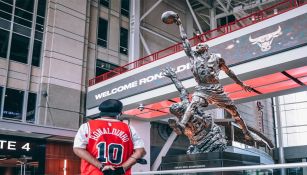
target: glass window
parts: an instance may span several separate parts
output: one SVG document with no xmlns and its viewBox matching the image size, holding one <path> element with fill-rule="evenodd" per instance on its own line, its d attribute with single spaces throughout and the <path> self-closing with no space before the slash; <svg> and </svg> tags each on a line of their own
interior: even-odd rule
<svg viewBox="0 0 307 175">
<path fill-rule="evenodd" d="M 18 7 L 22 9 L 26 10 L 30 12 L 33 12 L 34 0 L 16 0 L 16 7 Z"/>
<path fill-rule="evenodd" d="M 3 19 L 11 20 L 12 8 L 13 10 L 12 6 L 6 3 L 0 1 L 0 18 L 5 18 Z"/>
<path fill-rule="evenodd" d="M 7 51 L 8 47 L 9 33 L 10 32 L 0 29 L 0 57 L 5 58 L 6 58 Z"/>
<path fill-rule="evenodd" d="M 7 3 L 12 4 L 13 4 L 13 0 L 0 0 L 5 2 Z"/>
<path fill-rule="evenodd" d="M 38 0 L 37 15 L 42 16 L 40 17 L 45 17 L 46 5 L 46 0 Z"/>
<path fill-rule="evenodd" d="M 12 16 L 11 14 L 4 12 L 0 10 L 0 18 L 6 19 L 6 20 L 10 21 Z M 1 7 L 1 3 L 0 5 Z"/>
<path fill-rule="evenodd" d="M 10 59 L 16 61 L 24 63 L 27 63 L 27 59 L 28 51 L 29 41 L 30 39 L 26 37 L 13 33 L 12 37 L 11 50 L 10 55 Z"/>
<path fill-rule="evenodd" d="M 128 55 L 128 30 L 124 28 L 121 27 L 120 32 L 120 53 L 127 55 Z"/>
<path fill-rule="evenodd" d="M 34 123 L 35 121 L 35 116 L 36 104 L 37 94 L 33 93 L 29 93 L 28 98 L 27 109 L 26 118 L 26 122 L 30 123 Z"/>
<path fill-rule="evenodd" d="M 103 47 L 107 47 L 107 39 L 108 25 L 108 21 L 104 19 L 100 18 L 99 19 L 98 34 L 98 42 L 97 40 L 98 45 L 102 46 Z"/>
<path fill-rule="evenodd" d="M 37 16 L 36 20 L 36 24 L 37 23 L 41 25 L 44 25 L 44 18 Z"/>
<path fill-rule="evenodd" d="M 43 32 L 44 30 L 44 29 L 43 25 L 36 24 L 35 30 L 38 31 Z"/>
<path fill-rule="evenodd" d="M 32 13 L 26 11 L 21 9 L 16 8 L 15 11 L 15 15 L 24 19 L 26 19 L 32 21 Z"/>
<path fill-rule="evenodd" d="M 4 105 L 3 116 L 5 118 L 17 120 L 21 120 L 22 118 L 22 112 L 23 102 L 24 92 L 22 91 L 8 88 L 6 89 Z"/>
<path fill-rule="evenodd" d="M 129 0 L 121 0 L 121 14 L 127 17 L 129 17 L 129 3 L 130 5 Z"/>
<path fill-rule="evenodd" d="M 109 8 L 109 0 L 100 0 L 100 5 L 102 5 L 108 8 Z"/>
<path fill-rule="evenodd" d="M 34 40 L 33 52 L 32 57 L 32 65 L 35 66 L 39 66 L 40 64 L 41 50 L 42 42 L 37 40 Z"/>
<path fill-rule="evenodd" d="M 103 61 L 98 59 L 96 59 L 96 76 L 98 76 L 116 68 L 119 67 L 119 66 L 109 63 Z"/>
<path fill-rule="evenodd" d="M 22 25 L 27 27 L 31 28 L 32 24 L 32 22 L 28 20 L 21 18 L 17 16 L 14 17 L 14 22 Z"/>
<path fill-rule="evenodd" d="M 0 85 L 0 110 L 1 112 L 2 100 L 3 87 L 1 87 Z"/>
</svg>

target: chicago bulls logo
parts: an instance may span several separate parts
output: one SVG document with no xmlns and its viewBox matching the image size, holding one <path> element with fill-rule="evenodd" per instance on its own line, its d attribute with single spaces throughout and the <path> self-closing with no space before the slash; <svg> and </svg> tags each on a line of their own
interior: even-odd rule
<svg viewBox="0 0 307 175">
<path fill-rule="evenodd" d="M 252 44 L 256 44 L 260 47 L 262 52 L 269 51 L 271 48 L 271 44 L 274 38 L 278 37 L 278 36 L 282 35 L 281 27 L 279 26 L 278 25 L 278 29 L 275 31 L 271 33 L 264 35 L 261 36 L 256 38 L 251 38 L 253 37 L 249 36 L 249 40 Z"/>
</svg>

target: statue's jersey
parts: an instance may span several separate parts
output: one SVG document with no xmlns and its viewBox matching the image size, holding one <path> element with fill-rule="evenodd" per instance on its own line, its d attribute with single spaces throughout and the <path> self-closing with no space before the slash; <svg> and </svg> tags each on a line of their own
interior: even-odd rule
<svg viewBox="0 0 307 175">
<path fill-rule="evenodd" d="M 120 121 L 96 120 L 92 120 L 88 122 L 89 128 L 88 143 L 86 149 L 87 151 L 101 162 L 107 165 L 121 166 L 134 152 L 133 143 L 130 129 L 127 124 Z M 102 174 L 99 169 L 98 169 L 86 161 L 82 159 L 81 166 L 81 171 L 82 175 L 100 175 Z M 125 174 L 130 175 L 131 173 L 131 169 L 128 169 Z"/>
<path fill-rule="evenodd" d="M 219 82 L 219 74 L 220 70 L 219 63 L 220 58 L 221 58 L 219 54 L 209 54 L 207 58 L 203 58 L 202 55 L 198 55 L 196 52 L 194 55 L 194 59 L 191 63 L 191 70 L 193 74 L 198 85 L 196 88 L 196 90 L 212 92 L 221 93 L 223 92 L 223 88 Z"/>
</svg>

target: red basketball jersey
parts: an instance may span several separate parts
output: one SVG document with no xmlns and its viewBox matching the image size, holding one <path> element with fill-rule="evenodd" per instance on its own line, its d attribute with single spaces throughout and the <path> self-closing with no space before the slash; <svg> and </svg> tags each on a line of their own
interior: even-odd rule
<svg viewBox="0 0 307 175">
<path fill-rule="evenodd" d="M 133 145 L 130 128 L 127 124 L 120 121 L 95 120 L 94 120 L 88 121 L 89 129 L 89 133 L 88 137 L 89 139 L 87 147 L 86 146 L 87 151 L 101 162 L 107 165 L 121 166 L 133 153 Z M 81 166 L 81 175 L 99 175 L 103 174 L 100 170 L 86 161 L 82 159 Z M 128 169 L 125 174 L 130 175 L 132 170 Z"/>
</svg>

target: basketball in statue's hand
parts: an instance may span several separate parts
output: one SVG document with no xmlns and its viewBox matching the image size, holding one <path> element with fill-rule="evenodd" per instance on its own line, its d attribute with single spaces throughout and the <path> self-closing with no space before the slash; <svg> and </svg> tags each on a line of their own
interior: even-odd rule
<svg viewBox="0 0 307 175">
<path fill-rule="evenodd" d="M 168 24 L 172 24 L 176 22 L 178 18 L 178 14 L 172 11 L 167 11 L 163 13 L 161 17 L 161 19 L 164 23 Z"/>
</svg>

